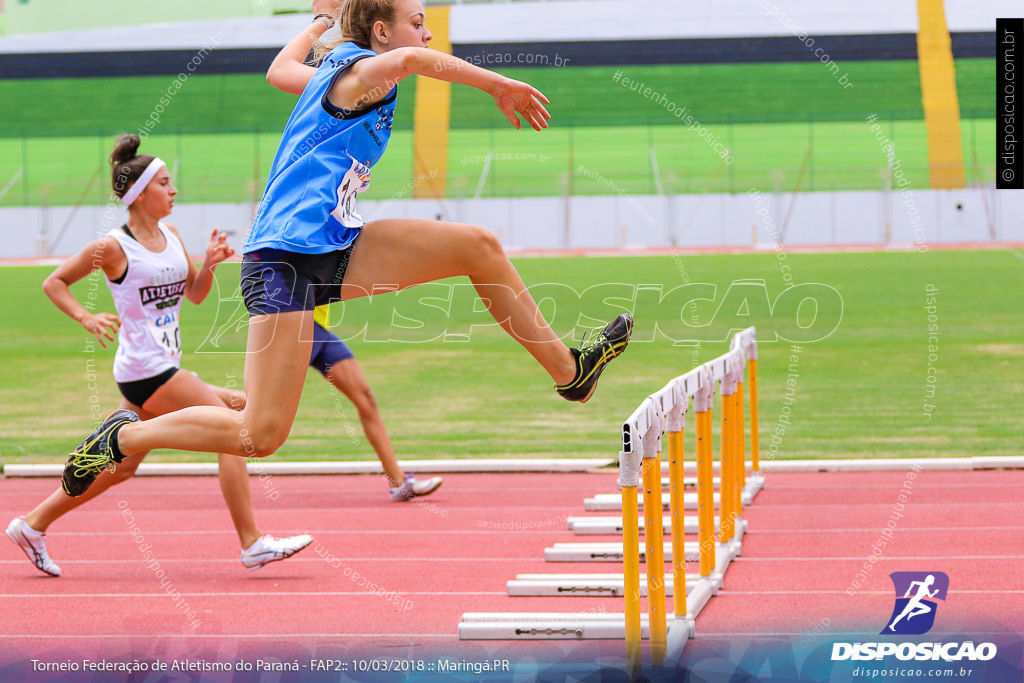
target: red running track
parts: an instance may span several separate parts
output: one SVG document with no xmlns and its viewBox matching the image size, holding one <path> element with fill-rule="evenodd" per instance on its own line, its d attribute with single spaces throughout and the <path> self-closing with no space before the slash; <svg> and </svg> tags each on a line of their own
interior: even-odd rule
<svg viewBox="0 0 1024 683">
<path fill-rule="evenodd" d="M 390 503 L 380 478 L 367 476 L 281 476 L 252 482 L 258 522 L 270 534 L 312 533 L 315 543 L 295 557 L 249 574 L 239 563 L 237 542 L 214 477 L 137 478 L 57 522 L 47 535 L 50 554 L 64 569 L 62 578 L 48 578 L 34 569 L 16 547 L 0 538 L 0 641 L 8 668 L 31 658 L 78 657 L 261 657 L 300 658 L 317 654 L 415 657 L 439 652 L 472 660 L 499 656 L 620 662 L 625 645 L 616 641 L 459 642 L 456 627 L 463 612 L 622 612 L 621 597 L 509 598 L 504 583 L 519 573 L 585 573 L 622 571 L 613 564 L 544 563 L 543 549 L 556 542 L 615 541 L 620 537 L 575 537 L 566 528 L 566 516 L 612 515 L 582 511 L 584 497 L 615 491 L 615 472 L 596 474 L 449 474 L 437 494 L 408 503 Z M 896 510 L 906 472 L 767 474 L 765 488 L 744 513 L 749 525 L 742 556 L 728 570 L 724 587 L 697 619 L 698 636 L 686 646 L 695 657 L 756 638 L 814 633 L 879 632 L 893 606 L 892 571 L 942 571 L 950 576 L 950 592 L 935 631 L 1020 632 L 1024 619 L 1023 470 L 965 472 L 918 471 L 901 513 Z M 25 513 L 54 488 L 55 481 L 36 479 L 0 480 L 0 522 Z M 867 561 L 889 520 L 895 525 L 878 562 Z M 144 557 L 139 545 L 150 548 L 158 567 Z"/>
</svg>

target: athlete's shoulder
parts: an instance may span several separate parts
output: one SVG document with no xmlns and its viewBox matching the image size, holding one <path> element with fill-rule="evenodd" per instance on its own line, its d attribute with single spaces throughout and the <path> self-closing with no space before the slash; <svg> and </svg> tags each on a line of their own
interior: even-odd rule
<svg viewBox="0 0 1024 683">
<path fill-rule="evenodd" d="M 342 42 L 325 55 L 320 68 L 327 68 L 332 70 L 349 66 L 356 60 L 368 57 L 374 57 L 377 53 L 369 49 L 363 48 L 352 42 Z"/>
<path fill-rule="evenodd" d="M 83 249 L 83 253 L 91 253 L 96 256 L 102 258 L 107 254 L 114 253 L 123 253 L 123 248 L 120 243 L 119 234 L 124 234 L 120 228 L 115 228 L 102 237 L 100 237 L 86 245 Z"/>
<path fill-rule="evenodd" d="M 72 258 L 77 261 L 92 264 L 92 269 L 101 268 L 116 267 L 123 263 L 127 256 L 127 252 L 115 235 L 115 230 L 106 235 L 91 241 L 83 247 L 81 251 Z"/>
</svg>

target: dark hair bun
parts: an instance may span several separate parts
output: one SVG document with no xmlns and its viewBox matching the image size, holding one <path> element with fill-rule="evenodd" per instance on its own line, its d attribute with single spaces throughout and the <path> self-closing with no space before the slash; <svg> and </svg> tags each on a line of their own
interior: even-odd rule
<svg viewBox="0 0 1024 683">
<path fill-rule="evenodd" d="M 119 138 L 110 156 L 110 161 L 113 166 L 124 163 L 135 157 L 140 146 L 141 142 L 138 136 L 133 134 L 127 134 Z"/>
</svg>

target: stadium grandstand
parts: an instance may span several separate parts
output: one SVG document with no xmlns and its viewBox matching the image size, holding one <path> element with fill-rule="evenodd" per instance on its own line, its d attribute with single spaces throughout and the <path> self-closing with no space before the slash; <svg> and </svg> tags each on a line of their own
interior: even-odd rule
<svg viewBox="0 0 1024 683">
<path fill-rule="evenodd" d="M 540 135 L 517 135 L 481 93 L 461 88 L 419 94 L 415 77 L 402 84 L 390 157 L 375 169 L 368 214 L 385 201 L 402 215 L 438 216 L 493 225 L 512 248 L 732 247 L 766 245 L 778 237 L 792 244 L 965 242 L 1021 239 L 1021 227 L 1005 219 L 1021 209 L 990 197 L 995 171 L 994 8 L 959 0 L 939 4 L 938 25 L 924 14 L 933 3 L 895 7 L 881 0 L 830 8 L 800 0 L 729 1 L 700 7 L 649 0 L 623 16 L 621 3 L 593 0 L 586 2 L 507 2 L 427 3 L 437 48 L 538 85 L 552 100 L 553 126 Z M 9 256 L 61 255 L 92 232 L 108 195 L 101 179 L 104 153 L 117 133 L 141 131 L 170 163 L 181 192 L 178 209 L 244 232 L 293 98 L 266 86 L 262 76 L 277 49 L 309 19 L 301 2 L 181 2 L 162 10 L 125 2 L 4 2 L 0 35 L 0 98 L 21 104 L 0 112 L 0 212 L 35 231 L 8 244 Z M 927 230 L 898 208 L 894 191 L 913 187 Z M 769 197 L 775 224 L 759 220 L 751 196 Z M 643 10 L 658 11 L 661 21 L 647 21 Z M 534 21 L 539 6 L 547 20 Z"/>
</svg>

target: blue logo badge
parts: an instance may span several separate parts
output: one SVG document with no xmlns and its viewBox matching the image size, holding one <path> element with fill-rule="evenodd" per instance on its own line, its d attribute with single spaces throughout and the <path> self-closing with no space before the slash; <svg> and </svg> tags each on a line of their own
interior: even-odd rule
<svg viewBox="0 0 1024 683">
<path fill-rule="evenodd" d="M 937 609 L 936 599 L 945 601 L 949 584 L 949 578 L 944 572 L 895 572 L 889 575 L 893 582 L 896 597 L 893 612 L 881 634 L 917 635 L 927 633 L 933 626 Z"/>
</svg>

